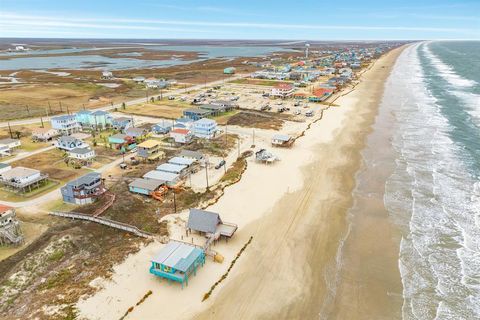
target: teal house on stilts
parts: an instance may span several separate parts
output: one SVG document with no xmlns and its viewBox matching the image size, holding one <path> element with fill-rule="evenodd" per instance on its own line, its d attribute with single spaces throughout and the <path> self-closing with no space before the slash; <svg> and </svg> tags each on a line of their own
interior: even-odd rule
<svg viewBox="0 0 480 320">
<path fill-rule="evenodd" d="M 199 266 L 203 266 L 205 262 L 205 253 L 203 249 L 182 242 L 174 241 L 170 241 L 151 261 L 150 273 L 163 278 L 181 283 L 183 289 L 184 284 L 188 285 L 188 279 L 191 274 L 195 275 Z"/>
</svg>

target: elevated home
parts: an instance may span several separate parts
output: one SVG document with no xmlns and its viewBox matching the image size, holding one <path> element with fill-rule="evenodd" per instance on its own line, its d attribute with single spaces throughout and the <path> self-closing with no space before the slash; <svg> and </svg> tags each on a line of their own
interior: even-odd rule
<svg viewBox="0 0 480 320">
<path fill-rule="evenodd" d="M 165 181 L 152 179 L 137 178 L 129 184 L 129 191 L 135 193 L 146 195 L 150 195 L 154 192 L 158 190 L 161 186 L 165 184 Z"/>
<path fill-rule="evenodd" d="M 313 94 L 309 96 L 308 100 L 311 102 L 322 102 L 332 95 L 334 90 L 329 88 L 317 88 L 313 90 Z"/>
<path fill-rule="evenodd" d="M 194 120 L 193 120 L 189 118 L 182 117 L 177 119 L 176 118 L 174 126 L 172 129 L 174 128 L 189 129 L 189 130 L 192 128 Z"/>
<path fill-rule="evenodd" d="M 188 168 L 192 167 L 197 161 L 196 159 L 187 158 L 179 157 L 174 157 L 170 159 L 169 158 L 168 163 L 173 164 L 186 166 Z"/>
<path fill-rule="evenodd" d="M 73 159 L 78 161 L 84 164 L 88 164 L 92 163 L 95 158 L 96 154 L 94 150 L 90 148 L 75 148 L 67 152 L 68 156 L 69 159 Z"/>
<path fill-rule="evenodd" d="M 155 170 L 162 172 L 172 173 L 176 174 L 180 176 L 180 178 L 184 177 L 188 172 L 188 168 L 186 165 L 176 164 L 166 163 L 164 163 L 158 166 L 157 166 Z"/>
<path fill-rule="evenodd" d="M 164 153 L 161 149 L 161 145 L 160 141 L 154 140 L 148 140 L 141 143 L 137 146 L 137 153 L 138 157 L 142 158 L 145 160 L 155 160 L 163 157 Z"/>
<path fill-rule="evenodd" d="M 113 119 L 109 113 L 105 111 L 99 110 L 94 112 L 87 110 L 83 110 L 76 113 L 76 118 L 82 127 L 88 128 L 103 129 L 112 126 Z"/>
<path fill-rule="evenodd" d="M 272 146 L 279 147 L 290 147 L 293 145 L 294 141 L 289 135 L 281 134 L 275 134 L 272 138 L 271 142 Z"/>
<path fill-rule="evenodd" d="M 179 175 L 174 173 L 158 171 L 159 170 L 152 170 L 143 175 L 143 178 L 161 181 L 167 185 L 170 186 L 174 186 L 178 184 L 181 180 Z"/>
<path fill-rule="evenodd" d="M 132 79 L 132 80 L 137 83 L 142 83 L 146 80 L 145 77 L 141 76 L 137 76 Z"/>
<path fill-rule="evenodd" d="M 6 139 L 0 139 L 0 145 L 6 146 L 11 150 L 18 148 L 21 146 L 21 141 L 18 139 L 4 138 Z"/>
<path fill-rule="evenodd" d="M 216 121 L 211 119 L 205 118 L 204 118 L 194 122 L 193 129 L 193 135 L 199 138 L 210 139 L 214 137 L 217 131 L 217 125 Z"/>
<path fill-rule="evenodd" d="M 48 141 L 60 135 L 58 131 L 56 129 L 50 128 L 36 128 L 32 130 L 32 139 L 35 141 Z"/>
<path fill-rule="evenodd" d="M 135 139 L 131 137 L 121 133 L 119 133 L 111 136 L 110 136 L 108 140 L 111 145 L 117 150 L 124 152 L 134 149 L 137 145 Z"/>
<path fill-rule="evenodd" d="M 15 191 L 24 193 L 22 192 L 30 191 L 42 185 L 48 180 L 48 175 L 42 174 L 39 170 L 22 167 L 16 167 L 0 174 L 0 184 Z"/>
<path fill-rule="evenodd" d="M 148 130 L 144 128 L 130 127 L 125 130 L 124 131 L 125 134 L 131 137 L 136 139 L 144 137 L 148 134 Z"/>
<path fill-rule="evenodd" d="M 81 140 L 70 136 L 62 136 L 57 139 L 55 146 L 59 149 L 67 151 L 70 151 L 77 148 L 89 148 L 89 145 Z"/>
<path fill-rule="evenodd" d="M 293 85 L 286 83 L 281 83 L 272 88 L 271 95 L 271 96 L 283 98 L 287 98 L 293 95 L 295 89 Z"/>
<path fill-rule="evenodd" d="M 64 202 L 82 205 L 91 203 L 95 201 L 107 191 L 105 187 L 100 173 L 93 172 L 85 175 L 73 181 L 68 182 L 66 185 L 61 188 L 61 192 Z"/>
<path fill-rule="evenodd" d="M 182 150 L 181 151 L 178 156 L 179 157 L 187 159 L 189 159 L 197 161 L 201 163 L 204 163 L 206 159 L 204 155 L 200 152 L 197 151 L 185 150 L 186 149 Z"/>
<path fill-rule="evenodd" d="M 112 72 L 108 71 L 103 71 L 102 74 L 101 79 L 104 80 L 109 80 L 113 79 L 113 76 Z"/>
<path fill-rule="evenodd" d="M 174 139 L 175 143 L 186 144 L 191 142 L 193 138 L 193 135 L 191 131 L 187 129 L 175 128 L 169 132 L 170 137 Z"/>
<path fill-rule="evenodd" d="M 4 172 L 8 171 L 12 169 L 11 166 L 11 165 L 5 163 L 1 163 L 0 161 L 0 174 L 2 174 Z"/>
<path fill-rule="evenodd" d="M 193 120 L 198 120 L 202 118 L 208 117 L 211 113 L 209 110 L 208 110 L 196 108 L 192 109 L 187 109 L 183 111 L 183 116 L 187 118 L 189 118 Z"/>
<path fill-rule="evenodd" d="M 197 268 L 204 265 L 205 261 L 205 253 L 203 249 L 182 242 L 170 241 L 151 261 L 150 273 L 156 276 L 181 283 L 182 289 L 185 283 L 187 286 L 189 277 L 192 273 L 196 275 Z"/>
<path fill-rule="evenodd" d="M 210 103 L 210 105 L 218 106 L 222 107 L 224 112 L 232 110 L 238 108 L 238 105 L 231 101 L 221 100 L 215 100 Z"/>
<path fill-rule="evenodd" d="M 205 110 L 209 112 L 209 116 L 217 116 L 226 111 L 224 107 L 220 105 L 208 104 L 204 104 L 199 106 L 200 109 Z"/>
<path fill-rule="evenodd" d="M 228 238 L 231 238 L 235 232 L 237 230 L 238 226 L 234 224 L 223 222 L 218 213 L 191 208 L 190 211 L 188 220 L 187 224 L 187 228 L 191 231 L 195 231 L 204 234 L 208 237 L 213 237 L 217 239 L 221 236 Z"/>
<path fill-rule="evenodd" d="M 80 130 L 81 126 L 80 125 L 77 121 L 75 115 L 60 115 L 62 116 L 52 117 L 51 120 L 51 127 L 61 133 L 69 135 Z"/>
<path fill-rule="evenodd" d="M 18 245 L 23 242 L 23 237 L 21 232 L 20 225 L 15 215 L 15 208 L 11 207 L 0 204 L 0 245 L 7 244 L 11 244 Z"/>
<path fill-rule="evenodd" d="M 235 67 L 226 67 L 228 68 L 224 68 L 223 73 L 226 74 L 234 74 L 236 70 Z"/>
<path fill-rule="evenodd" d="M 152 131 L 157 134 L 168 134 L 174 125 L 172 121 L 161 120 L 163 121 L 159 123 L 158 123 L 153 126 L 152 127 Z"/>
<path fill-rule="evenodd" d="M 0 158 L 3 157 L 9 156 L 11 155 L 11 151 L 9 147 L 5 145 L 0 145 Z"/>
<path fill-rule="evenodd" d="M 123 132 L 124 131 L 128 128 L 132 126 L 133 126 L 133 122 L 132 118 L 123 117 L 120 117 L 112 119 L 112 125 L 114 129 L 118 130 Z"/>
</svg>

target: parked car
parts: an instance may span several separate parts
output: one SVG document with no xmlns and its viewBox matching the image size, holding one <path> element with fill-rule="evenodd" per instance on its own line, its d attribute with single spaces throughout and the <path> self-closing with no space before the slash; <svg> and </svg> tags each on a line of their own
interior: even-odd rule
<svg viewBox="0 0 480 320">
<path fill-rule="evenodd" d="M 301 113 L 301 111 L 299 110 L 295 110 L 294 113 L 294 115 L 300 115 Z"/>
<path fill-rule="evenodd" d="M 305 116 L 310 117 L 312 117 L 314 114 L 314 112 L 310 110 L 311 111 L 307 111 L 305 114 Z"/>
<path fill-rule="evenodd" d="M 219 162 L 215 167 L 215 169 L 219 169 L 227 163 L 223 160 Z"/>
<path fill-rule="evenodd" d="M 119 167 L 124 170 L 127 169 L 127 164 L 123 163 L 120 163 Z"/>
<path fill-rule="evenodd" d="M 168 100 L 175 100 L 175 96 L 170 96 L 169 95 Z"/>
</svg>

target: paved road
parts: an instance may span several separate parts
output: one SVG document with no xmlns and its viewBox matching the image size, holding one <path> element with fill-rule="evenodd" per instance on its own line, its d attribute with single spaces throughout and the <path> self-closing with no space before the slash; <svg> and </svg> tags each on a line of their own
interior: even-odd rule
<svg viewBox="0 0 480 320">
<path fill-rule="evenodd" d="M 223 79 L 214 81 L 204 84 L 200 84 L 192 86 L 187 88 L 188 91 L 196 90 L 200 90 L 207 86 L 209 87 L 222 84 L 225 82 L 229 82 L 238 79 L 248 77 L 249 74 L 241 74 L 231 77 L 226 80 Z M 20 120 L 16 120 L 8 122 L 0 122 L 0 127 L 7 127 L 10 123 L 10 126 L 23 125 L 33 124 L 38 123 L 42 120 L 39 116 L 38 118 L 33 118 Z M 106 111 L 111 110 L 115 108 L 121 108 L 122 103 L 118 103 L 116 104 L 110 105 L 90 110 L 94 111 L 101 110 Z M 143 97 L 124 102 L 128 106 L 129 106 L 145 102 L 145 98 Z M 182 88 L 176 90 L 170 91 L 165 94 L 169 95 L 180 95 L 184 93 L 186 89 Z M 49 121 L 51 117 L 42 117 L 43 121 Z"/>
<path fill-rule="evenodd" d="M 1 162 L 6 163 L 11 163 L 28 157 L 33 155 L 47 151 L 55 148 L 55 146 L 51 146 L 39 149 L 34 151 L 28 152 L 23 152 L 12 158 Z"/>
<path fill-rule="evenodd" d="M 20 202 L 16 202 L 2 201 L 0 199 L 0 204 L 9 206 L 17 208 L 22 207 L 28 207 L 41 205 L 47 202 L 56 200 L 61 197 L 60 189 L 56 187 L 56 189 L 49 192 L 39 197 L 33 199 Z M 118 165 L 123 161 L 123 157 L 121 157 L 97 169 L 93 171 L 101 173 L 109 170 Z"/>
</svg>

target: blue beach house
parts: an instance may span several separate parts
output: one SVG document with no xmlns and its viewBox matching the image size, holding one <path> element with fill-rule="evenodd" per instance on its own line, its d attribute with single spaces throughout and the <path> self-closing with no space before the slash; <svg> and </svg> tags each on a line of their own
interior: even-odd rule
<svg viewBox="0 0 480 320">
<path fill-rule="evenodd" d="M 191 274 L 196 275 L 196 272 L 199 266 L 203 266 L 205 262 L 205 254 L 204 250 L 194 246 L 182 242 L 170 241 L 151 261 L 150 273 L 156 276 L 181 283 L 183 289 L 184 284 L 188 284 L 188 279 Z"/>
</svg>

